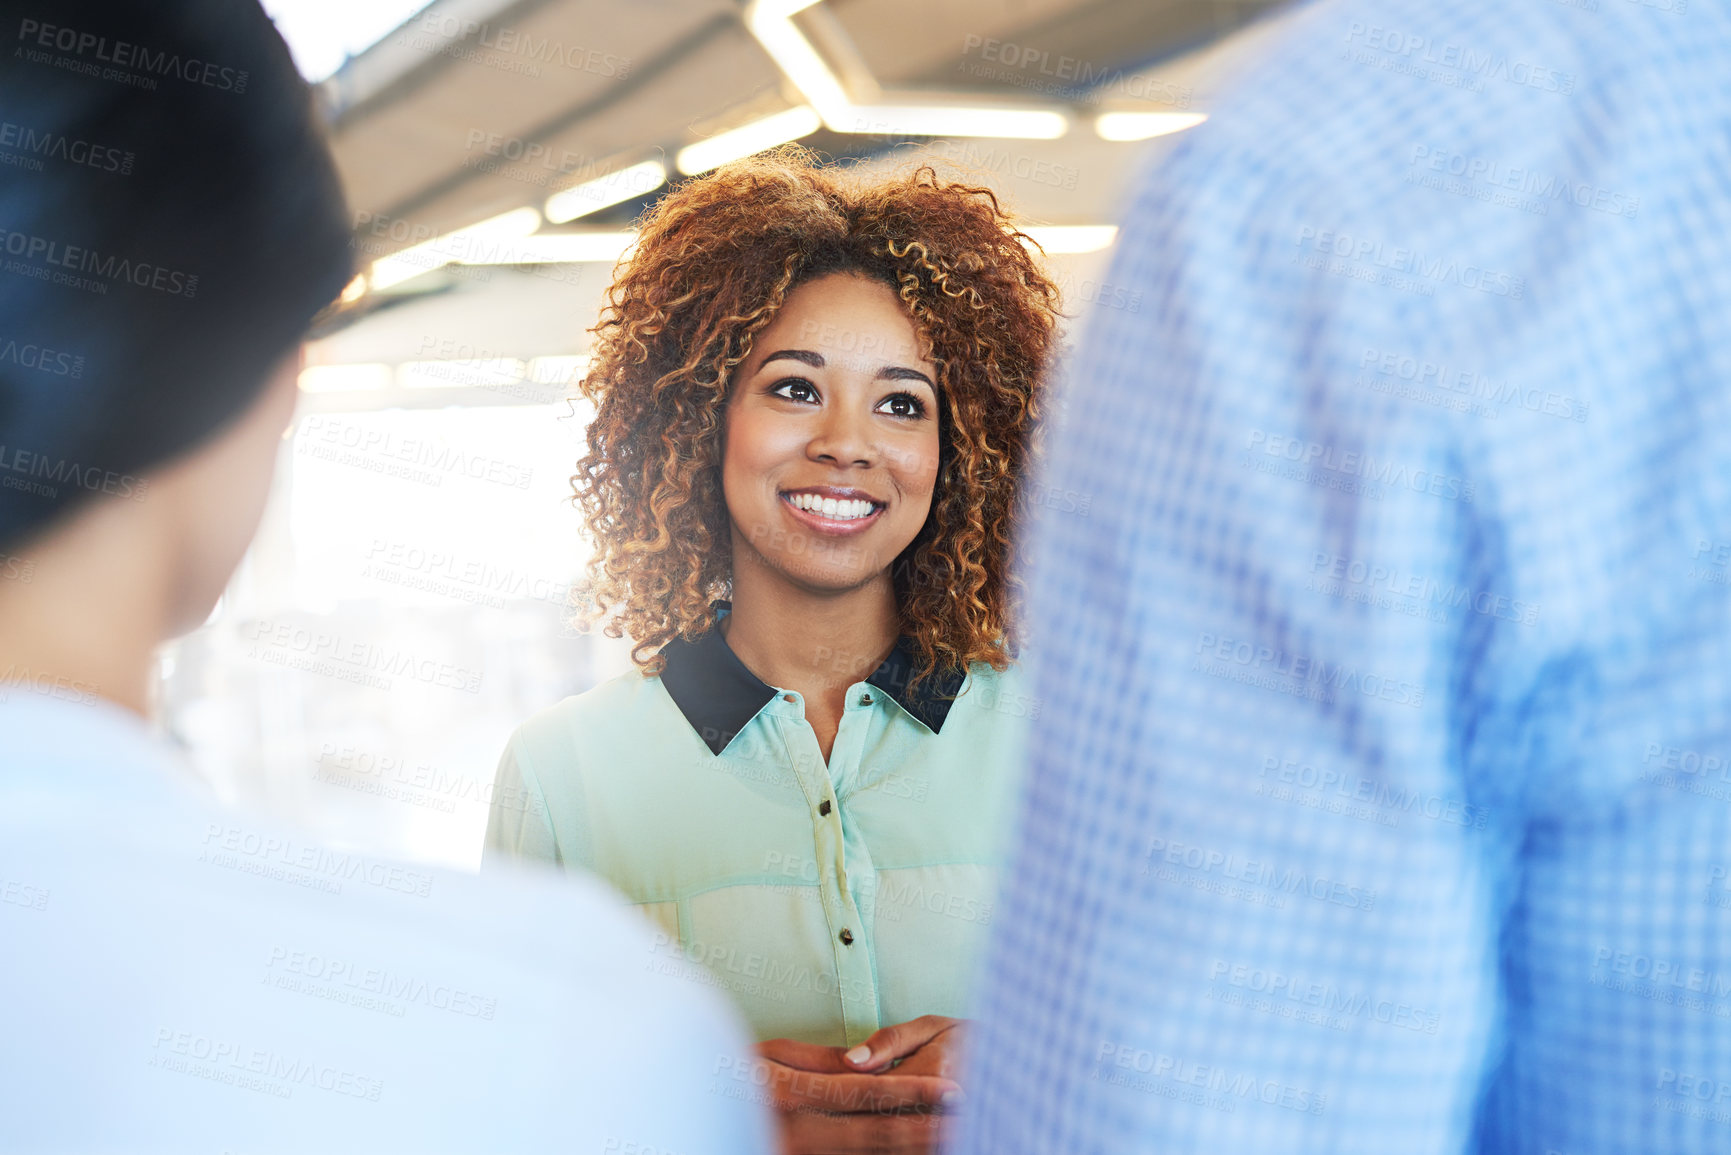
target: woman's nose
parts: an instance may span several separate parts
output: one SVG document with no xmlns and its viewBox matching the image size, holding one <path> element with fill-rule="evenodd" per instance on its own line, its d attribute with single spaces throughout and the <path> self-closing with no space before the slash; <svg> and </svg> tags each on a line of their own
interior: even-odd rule
<svg viewBox="0 0 1731 1155">
<path fill-rule="evenodd" d="M 839 464 L 869 466 L 877 458 L 868 418 L 841 406 L 834 406 L 826 412 L 820 427 L 807 450 L 814 459 L 834 461 Z"/>
</svg>

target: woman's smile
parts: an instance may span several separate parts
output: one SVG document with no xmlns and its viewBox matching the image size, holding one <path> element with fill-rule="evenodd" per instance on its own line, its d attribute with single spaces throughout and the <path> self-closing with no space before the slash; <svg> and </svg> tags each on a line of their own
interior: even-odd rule
<svg viewBox="0 0 1731 1155">
<path fill-rule="evenodd" d="M 781 491 L 778 495 L 789 513 L 799 524 L 826 535 L 847 536 L 859 533 L 876 523 L 888 505 L 858 490 L 844 487 L 814 486 Z"/>
</svg>

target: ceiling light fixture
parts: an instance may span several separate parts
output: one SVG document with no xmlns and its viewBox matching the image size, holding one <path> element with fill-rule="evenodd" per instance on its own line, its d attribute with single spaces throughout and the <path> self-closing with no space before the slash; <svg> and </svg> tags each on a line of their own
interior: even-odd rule
<svg viewBox="0 0 1731 1155">
<path fill-rule="evenodd" d="M 378 260 L 373 264 L 369 279 L 370 287 L 375 290 L 387 288 L 451 263 L 488 263 L 466 259 L 494 242 L 529 236 L 539 228 L 542 218 L 536 208 L 525 206 L 482 221 L 476 224 L 433 239 Z"/>
<path fill-rule="evenodd" d="M 1136 141 L 1179 132 L 1204 122 L 1207 118 L 1206 114 L 1161 112 L 1106 112 L 1097 117 L 1094 124 L 1097 135 L 1104 140 L 1120 142 Z"/>
<path fill-rule="evenodd" d="M 1118 229 L 1111 225 L 1088 225 L 1084 226 L 1032 226 L 1021 230 L 1048 254 L 1095 252 L 1107 248 L 1114 242 Z"/>
<path fill-rule="evenodd" d="M 352 364 L 317 365 L 304 367 L 298 375 L 298 385 L 301 392 L 314 393 L 363 391 L 390 388 L 393 378 L 391 366 L 383 363 L 356 363 Z"/>
<path fill-rule="evenodd" d="M 511 265 L 581 263 L 591 262 L 612 263 L 625 254 L 636 240 L 636 232 L 631 230 L 543 234 L 502 241 L 496 245 L 476 246 L 470 254 L 455 259 L 456 263 L 467 265 Z"/>
<path fill-rule="evenodd" d="M 1066 133 L 1070 120 L 1061 112 L 1053 110 L 906 104 L 854 105 L 841 82 L 792 21 L 792 16 L 817 0 L 752 0 L 745 12 L 745 23 L 760 45 L 831 130 L 844 133 L 1054 139 Z"/>
<path fill-rule="evenodd" d="M 667 180 L 667 170 L 660 161 L 650 160 L 635 164 L 556 193 L 545 202 L 544 216 L 551 223 L 562 224 L 607 207 L 630 200 L 659 188 Z"/>
<path fill-rule="evenodd" d="M 731 161 L 801 138 L 817 130 L 823 123 L 818 113 L 808 105 L 800 105 L 709 138 L 679 150 L 675 157 L 677 170 L 687 175 L 695 175 Z"/>
<path fill-rule="evenodd" d="M 843 86 L 816 50 L 791 21 L 792 14 L 811 5 L 793 0 L 755 0 L 747 9 L 744 17 L 747 27 L 787 78 L 816 109 L 826 123 L 834 127 L 852 105 Z"/>
<path fill-rule="evenodd" d="M 828 126 L 838 131 L 896 136 L 922 135 L 927 136 L 1028 139 L 1055 139 L 1064 135 L 1069 127 L 1068 117 L 1053 110 L 993 109 L 972 107 L 872 105 L 849 107 L 838 122 L 830 122 Z"/>
</svg>

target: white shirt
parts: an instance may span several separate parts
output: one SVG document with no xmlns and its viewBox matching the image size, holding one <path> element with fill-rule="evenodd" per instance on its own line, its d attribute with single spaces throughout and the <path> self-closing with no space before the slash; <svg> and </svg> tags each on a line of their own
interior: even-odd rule
<svg viewBox="0 0 1731 1155">
<path fill-rule="evenodd" d="M 232 814 L 197 793 L 173 754 L 132 715 L 101 700 L 86 705 L 7 686 L 0 707 L 0 1068 L 0 1150 L 13 1151 L 333 1152 L 550 1151 L 629 1155 L 766 1152 L 769 1129 L 737 1016 L 710 989 L 660 973 L 649 928 L 594 880 L 515 872 L 481 878 L 331 850 L 311 838 Z"/>
</svg>

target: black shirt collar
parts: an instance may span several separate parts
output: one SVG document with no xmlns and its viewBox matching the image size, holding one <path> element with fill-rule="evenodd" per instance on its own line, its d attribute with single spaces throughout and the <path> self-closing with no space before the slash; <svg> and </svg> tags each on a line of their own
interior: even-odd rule
<svg viewBox="0 0 1731 1155">
<path fill-rule="evenodd" d="M 777 691 L 759 679 L 737 658 L 723 637 L 717 623 L 732 608 L 728 601 L 712 603 L 717 612 L 710 629 L 694 642 L 676 638 L 661 650 L 665 660 L 660 679 L 687 721 L 712 752 L 719 755 L 745 725 L 773 699 Z M 917 666 L 913 640 L 902 634 L 888 657 L 865 680 L 891 696 L 905 710 L 934 733 L 939 733 L 966 675 L 960 668 L 939 669 L 911 694 L 908 685 Z"/>
</svg>

